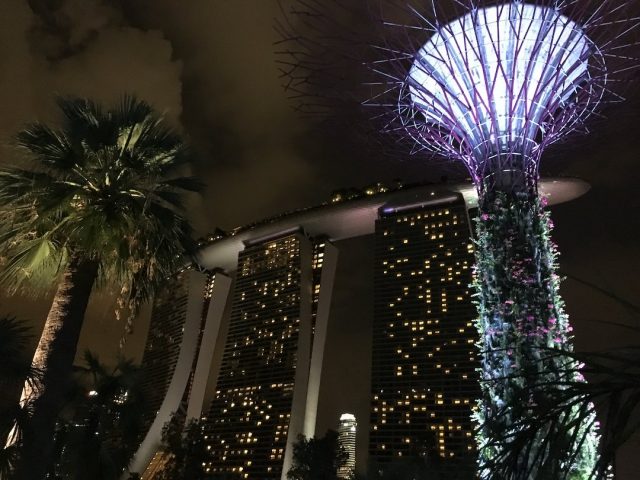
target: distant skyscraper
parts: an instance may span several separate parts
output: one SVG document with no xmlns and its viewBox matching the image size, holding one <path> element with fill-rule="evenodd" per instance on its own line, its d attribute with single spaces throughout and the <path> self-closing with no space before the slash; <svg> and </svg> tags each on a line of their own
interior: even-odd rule
<svg viewBox="0 0 640 480">
<path fill-rule="evenodd" d="M 347 413 L 341 414 L 338 430 L 338 444 L 346 453 L 348 457 L 344 465 L 338 470 L 338 478 L 345 479 L 349 478 L 355 470 L 356 454 L 356 431 L 357 425 L 356 418 L 353 414 Z"/>
<path fill-rule="evenodd" d="M 433 455 L 449 458 L 465 453 L 473 448 L 471 413 L 479 390 L 475 370 L 478 366 L 476 347 L 477 335 L 473 321 L 476 314 L 470 296 L 470 284 L 472 280 L 473 251 L 466 207 L 461 198 L 448 203 L 428 204 L 388 204 L 381 208 L 375 231 L 374 305 L 372 365 L 372 404 L 370 434 L 370 458 L 383 463 L 402 456 Z"/>
<path fill-rule="evenodd" d="M 312 250 L 310 242 L 301 234 L 295 233 L 249 245 L 239 255 L 231 318 L 214 400 L 210 408 L 206 433 L 212 460 L 207 463 L 207 472 L 213 475 L 235 474 L 240 478 L 280 479 L 288 441 L 290 433 L 294 437 L 301 432 L 310 356 L 312 291 Z"/>
</svg>

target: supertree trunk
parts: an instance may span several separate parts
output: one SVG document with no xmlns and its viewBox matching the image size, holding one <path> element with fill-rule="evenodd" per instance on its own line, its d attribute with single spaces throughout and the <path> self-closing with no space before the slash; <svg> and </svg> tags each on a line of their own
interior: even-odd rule
<svg viewBox="0 0 640 480">
<path fill-rule="evenodd" d="M 568 416 L 537 430 L 521 448 L 510 444 L 515 431 L 526 427 L 534 409 L 554 401 L 554 392 L 575 373 L 575 367 L 562 351 L 571 351 L 571 330 L 559 292 L 559 279 L 556 273 L 556 249 L 550 238 L 552 223 L 542 201 L 533 193 L 501 193 L 489 192 L 481 197 L 477 221 L 476 288 L 479 318 L 477 324 L 480 335 L 482 396 L 478 411 L 481 479 L 590 479 L 596 461 L 597 435 L 593 417 L 587 422 L 579 421 L 577 415 Z M 495 465 L 508 468 L 497 474 Z"/>
<path fill-rule="evenodd" d="M 52 460 L 55 427 L 58 415 L 63 405 L 70 383 L 70 375 L 85 314 L 92 288 L 97 276 L 98 263 L 78 256 L 72 256 L 63 274 L 59 284 L 32 362 L 32 366 L 42 371 L 42 379 L 35 385 L 25 384 L 21 401 L 32 406 L 33 412 L 23 436 L 23 444 L 17 469 L 14 478 L 18 480 L 39 480 L 44 478 Z"/>
</svg>

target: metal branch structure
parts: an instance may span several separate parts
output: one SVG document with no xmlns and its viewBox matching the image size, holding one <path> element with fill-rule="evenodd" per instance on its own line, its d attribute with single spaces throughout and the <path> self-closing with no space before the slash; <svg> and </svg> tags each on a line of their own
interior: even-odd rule
<svg viewBox="0 0 640 480">
<path fill-rule="evenodd" d="M 399 117 L 405 128 L 418 143 L 439 149 L 448 156 L 460 159 L 469 170 L 476 184 L 482 188 L 489 179 L 500 186 L 523 181 L 535 184 L 539 156 L 545 146 L 562 137 L 582 121 L 601 100 L 606 79 L 606 70 L 602 55 L 578 25 L 554 9 L 522 3 L 508 3 L 487 8 L 477 9 L 441 27 L 418 52 L 400 92 Z"/>
<path fill-rule="evenodd" d="M 629 53 L 630 39 L 638 24 L 637 19 L 628 17 L 628 6 L 626 1 L 538 1 L 530 3 L 519 1 L 492 3 L 455 1 L 454 20 L 443 20 L 451 15 L 431 1 L 429 13 L 407 6 L 407 17 L 415 21 L 411 25 L 382 20 L 387 29 L 379 60 L 371 65 L 377 77 L 378 92 L 364 103 L 370 106 L 382 107 L 387 120 L 383 129 L 412 139 L 412 153 L 431 153 L 464 163 L 480 193 L 487 189 L 536 189 L 540 158 L 546 147 L 565 138 L 571 132 L 584 130 L 586 121 L 601 103 L 620 100 L 615 87 L 625 72 L 637 66 Z"/>
</svg>

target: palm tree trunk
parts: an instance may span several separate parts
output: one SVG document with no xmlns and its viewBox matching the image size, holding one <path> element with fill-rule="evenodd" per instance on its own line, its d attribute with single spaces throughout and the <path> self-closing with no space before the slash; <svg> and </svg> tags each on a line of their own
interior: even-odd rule
<svg viewBox="0 0 640 480">
<path fill-rule="evenodd" d="M 41 370 L 43 379 L 33 388 L 25 383 L 21 402 L 33 404 L 33 412 L 28 427 L 24 433 L 22 451 L 15 478 L 21 480 L 42 480 L 51 465 L 56 421 L 63 404 L 70 382 L 70 375 L 85 314 L 89 299 L 98 271 L 98 263 L 93 260 L 87 260 L 76 254 L 69 261 L 57 290 L 32 362 L 33 366 Z"/>
</svg>

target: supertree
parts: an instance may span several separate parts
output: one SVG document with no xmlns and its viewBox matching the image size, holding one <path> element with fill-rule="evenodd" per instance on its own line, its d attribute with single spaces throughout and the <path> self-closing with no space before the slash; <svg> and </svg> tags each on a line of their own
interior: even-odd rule
<svg viewBox="0 0 640 480">
<path fill-rule="evenodd" d="M 365 81 L 368 91 L 355 93 L 371 111 L 380 129 L 395 136 L 399 152 L 455 160 L 464 164 L 477 188 L 479 201 L 476 222 L 476 283 L 482 394 L 477 410 L 480 477 L 484 479 L 584 479 L 606 473 L 606 465 L 598 464 L 598 437 L 595 417 L 578 404 L 557 419 L 538 428 L 532 440 L 519 444 L 518 432 L 530 425 L 534 410 L 554 402 L 563 383 L 581 381 L 579 370 L 566 352 L 572 352 L 572 332 L 559 291 L 560 280 L 556 273 L 557 250 L 550 237 L 553 225 L 538 190 L 540 157 L 547 147 L 576 132 L 585 132 L 590 116 L 597 115 L 600 105 L 623 100 L 617 93 L 639 63 L 632 53 L 639 22 L 628 0 L 533 0 L 529 1 L 423 0 L 407 4 L 392 0 L 367 2 L 369 17 L 351 13 L 350 18 L 372 18 L 379 27 L 365 32 L 365 40 L 345 31 L 341 40 L 336 33 L 320 35 L 316 41 L 299 34 L 283 35 L 290 59 L 283 62 L 283 77 L 294 98 L 306 98 L 310 84 L 324 106 L 340 98 L 337 91 L 345 82 L 339 71 L 350 61 L 364 65 L 373 76 Z M 301 0 L 293 11 L 304 26 L 340 32 L 342 26 L 329 20 L 319 1 Z M 321 63 L 328 50 L 341 61 Z M 372 54 L 359 59 L 365 43 Z M 336 48 L 348 53 L 335 55 Z"/>
<path fill-rule="evenodd" d="M 381 90 L 367 103 L 383 108 L 384 129 L 409 139 L 413 153 L 429 152 L 464 163 L 479 194 L 479 213 L 476 222 L 476 293 L 478 312 L 477 327 L 480 335 L 482 396 L 477 409 L 480 474 L 482 478 L 505 478 L 496 473 L 496 459 L 510 461 L 510 478 L 543 479 L 551 478 L 584 479 L 596 474 L 598 438 L 595 417 L 579 415 L 578 407 L 537 431 L 537 435 L 514 454 L 513 443 L 518 430 L 525 427 L 533 408 L 553 401 L 565 375 L 579 376 L 568 357 L 553 352 L 571 350 L 571 329 L 563 307 L 556 270 L 557 251 L 549 236 L 553 225 L 538 194 L 539 164 L 544 148 L 583 128 L 600 103 L 618 99 L 611 86 L 637 64 L 629 53 L 630 37 L 639 21 L 629 14 L 627 2 L 578 0 L 477 2 L 457 0 L 448 12 L 430 2 L 428 13 L 412 7 L 407 9 L 411 24 L 395 20 L 384 21 L 392 33 L 385 36 L 381 58 L 372 64 Z"/>
</svg>

